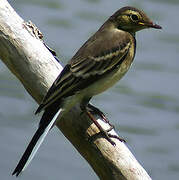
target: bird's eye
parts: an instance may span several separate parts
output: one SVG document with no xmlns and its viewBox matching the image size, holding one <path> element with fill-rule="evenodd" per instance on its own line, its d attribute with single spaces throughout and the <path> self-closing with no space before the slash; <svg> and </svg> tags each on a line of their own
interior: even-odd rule
<svg viewBox="0 0 179 180">
<path fill-rule="evenodd" d="M 129 17 L 131 17 L 132 21 L 138 21 L 139 19 L 139 17 L 137 15 L 133 14 Z"/>
</svg>

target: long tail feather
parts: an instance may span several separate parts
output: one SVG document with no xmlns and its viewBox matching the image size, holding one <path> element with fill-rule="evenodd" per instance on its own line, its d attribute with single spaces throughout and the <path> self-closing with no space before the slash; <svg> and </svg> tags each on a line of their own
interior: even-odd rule
<svg viewBox="0 0 179 180">
<path fill-rule="evenodd" d="M 55 122 L 62 109 L 60 109 L 56 112 L 51 114 L 52 118 L 53 116 L 52 120 L 48 120 L 46 124 L 45 122 L 44 124 L 39 126 L 39 127 L 35 133 L 32 139 L 24 153 L 17 166 L 13 172 L 12 175 L 14 175 L 18 176 L 21 172 L 25 170 L 32 160 L 38 149 L 42 143 L 46 136 L 49 131 Z M 49 116 L 48 118 L 50 119 Z M 45 118 L 47 118 L 46 116 Z"/>
</svg>

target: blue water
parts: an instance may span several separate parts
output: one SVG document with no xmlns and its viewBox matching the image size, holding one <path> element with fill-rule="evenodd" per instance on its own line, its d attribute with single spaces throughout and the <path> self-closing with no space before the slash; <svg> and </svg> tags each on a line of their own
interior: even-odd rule
<svg viewBox="0 0 179 180">
<path fill-rule="evenodd" d="M 30 20 L 37 25 L 44 35 L 44 38 L 48 45 L 56 50 L 63 64 L 67 62 L 87 39 L 94 32 L 102 25 L 106 18 L 118 9 L 124 6 L 129 5 L 143 9 L 149 16 L 163 27 L 163 30 L 153 30 L 151 29 L 142 31 L 137 34 L 137 52 L 133 66 L 123 79 L 114 87 L 93 99 L 93 103 L 97 105 L 101 110 L 105 112 L 110 120 L 115 126 L 119 134 L 127 140 L 127 145 L 152 178 L 158 180 L 179 179 L 179 157 L 178 153 L 179 145 L 178 139 L 179 135 L 179 65 L 177 52 L 179 52 L 179 25 L 178 20 L 179 14 L 178 10 L 179 6 L 179 0 L 157 0 L 131 1 L 103 0 L 77 0 L 73 1 L 57 0 L 39 0 L 29 1 L 21 0 L 9 2 L 23 19 Z M 0 61 L 0 140 L 1 144 L 0 149 L 0 169 L 1 179 L 6 180 L 15 179 L 11 175 L 12 171 L 25 149 L 25 147 L 30 140 L 37 126 L 40 117 L 34 115 L 37 105 L 24 89 L 20 83 Z M 48 136 L 31 164 L 21 178 L 26 180 L 37 179 L 50 179 L 54 180 L 59 179 L 65 180 L 84 179 L 89 180 L 94 179 L 98 179 L 91 168 L 57 128 L 54 128 Z"/>
</svg>

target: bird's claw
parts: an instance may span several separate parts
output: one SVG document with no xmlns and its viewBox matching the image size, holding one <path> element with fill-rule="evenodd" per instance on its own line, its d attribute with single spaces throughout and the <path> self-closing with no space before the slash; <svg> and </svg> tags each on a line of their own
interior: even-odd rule
<svg viewBox="0 0 179 180">
<path fill-rule="evenodd" d="M 84 106 L 81 107 L 82 111 L 81 115 L 82 114 L 85 112 L 86 112 L 89 118 L 93 121 L 100 131 L 100 132 L 95 135 L 96 136 L 101 135 L 99 134 L 103 134 L 106 139 L 114 146 L 117 144 L 110 138 L 115 138 L 122 142 L 126 142 L 125 140 L 116 135 L 114 135 L 110 133 L 109 132 L 114 129 L 114 124 L 113 126 L 105 116 L 103 112 L 94 106 L 90 104 L 89 103 L 86 107 L 85 109 Z M 99 124 L 92 114 L 94 114 L 92 113 L 99 115 L 102 119 L 102 120 L 108 124 L 109 124 L 110 128 L 106 130 Z"/>
</svg>

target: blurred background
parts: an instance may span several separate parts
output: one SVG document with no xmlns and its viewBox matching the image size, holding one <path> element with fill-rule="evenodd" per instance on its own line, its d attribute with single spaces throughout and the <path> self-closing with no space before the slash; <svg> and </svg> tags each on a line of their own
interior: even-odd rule
<svg viewBox="0 0 179 180">
<path fill-rule="evenodd" d="M 164 30 L 156 30 L 150 29 L 141 31 L 137 35 L 137 53 L 132 68 L 117 85 L 106 92 L 94 98 L 92 102 L 103 111 L 115 126 L 118 133 L 127 140 L 127 145 L 137 159 L 143 166 L 153 179 L 162 180 L 175 179 L 179 179 L 179 142 L 178 140 L 179 134 L 179 62 L 177 52 L 179 49 L 179 31 L 178 16 L 179 0 L 145 0 L 141 1 L 137 0 L 130 1 L 108 0 L 76 0 L 72 1 L 62 0 L 34 0 L 28 1 L 24 0 L 12 1 L 9 2 L 20 16 L 25 20 L 31 20 L 42 31 L 46 43 L 56 51 L 62 63 L 65 64 L 88 38 L 93 33 L 102 25 L 105 20 L 117 10 L 122 7 L 128 5 L 143 9 L 148 15 L 153 20 L 162 26 Z M 37 127 L 40 117 L 34 115 L 34 112 L 38 106 L 28 94 L 20 83 L 5 66 L 1 61 L 0 63 L 0 167 L 0 173 L 1 179 L 8 180 L 15 179 L 11 175 L 12 171 L 15 167 Z M 45 179 L 57 180 L 58 179 L 67 180 L 82 179 L 89 180 L 98 178 L 88 164 L 79 154 L 58 129 L 54 128 L 49 134 L 31 164 L 24 173 L 22 178 L 27 180 L 36 179 L 40 180 Z"/>
</svg>

